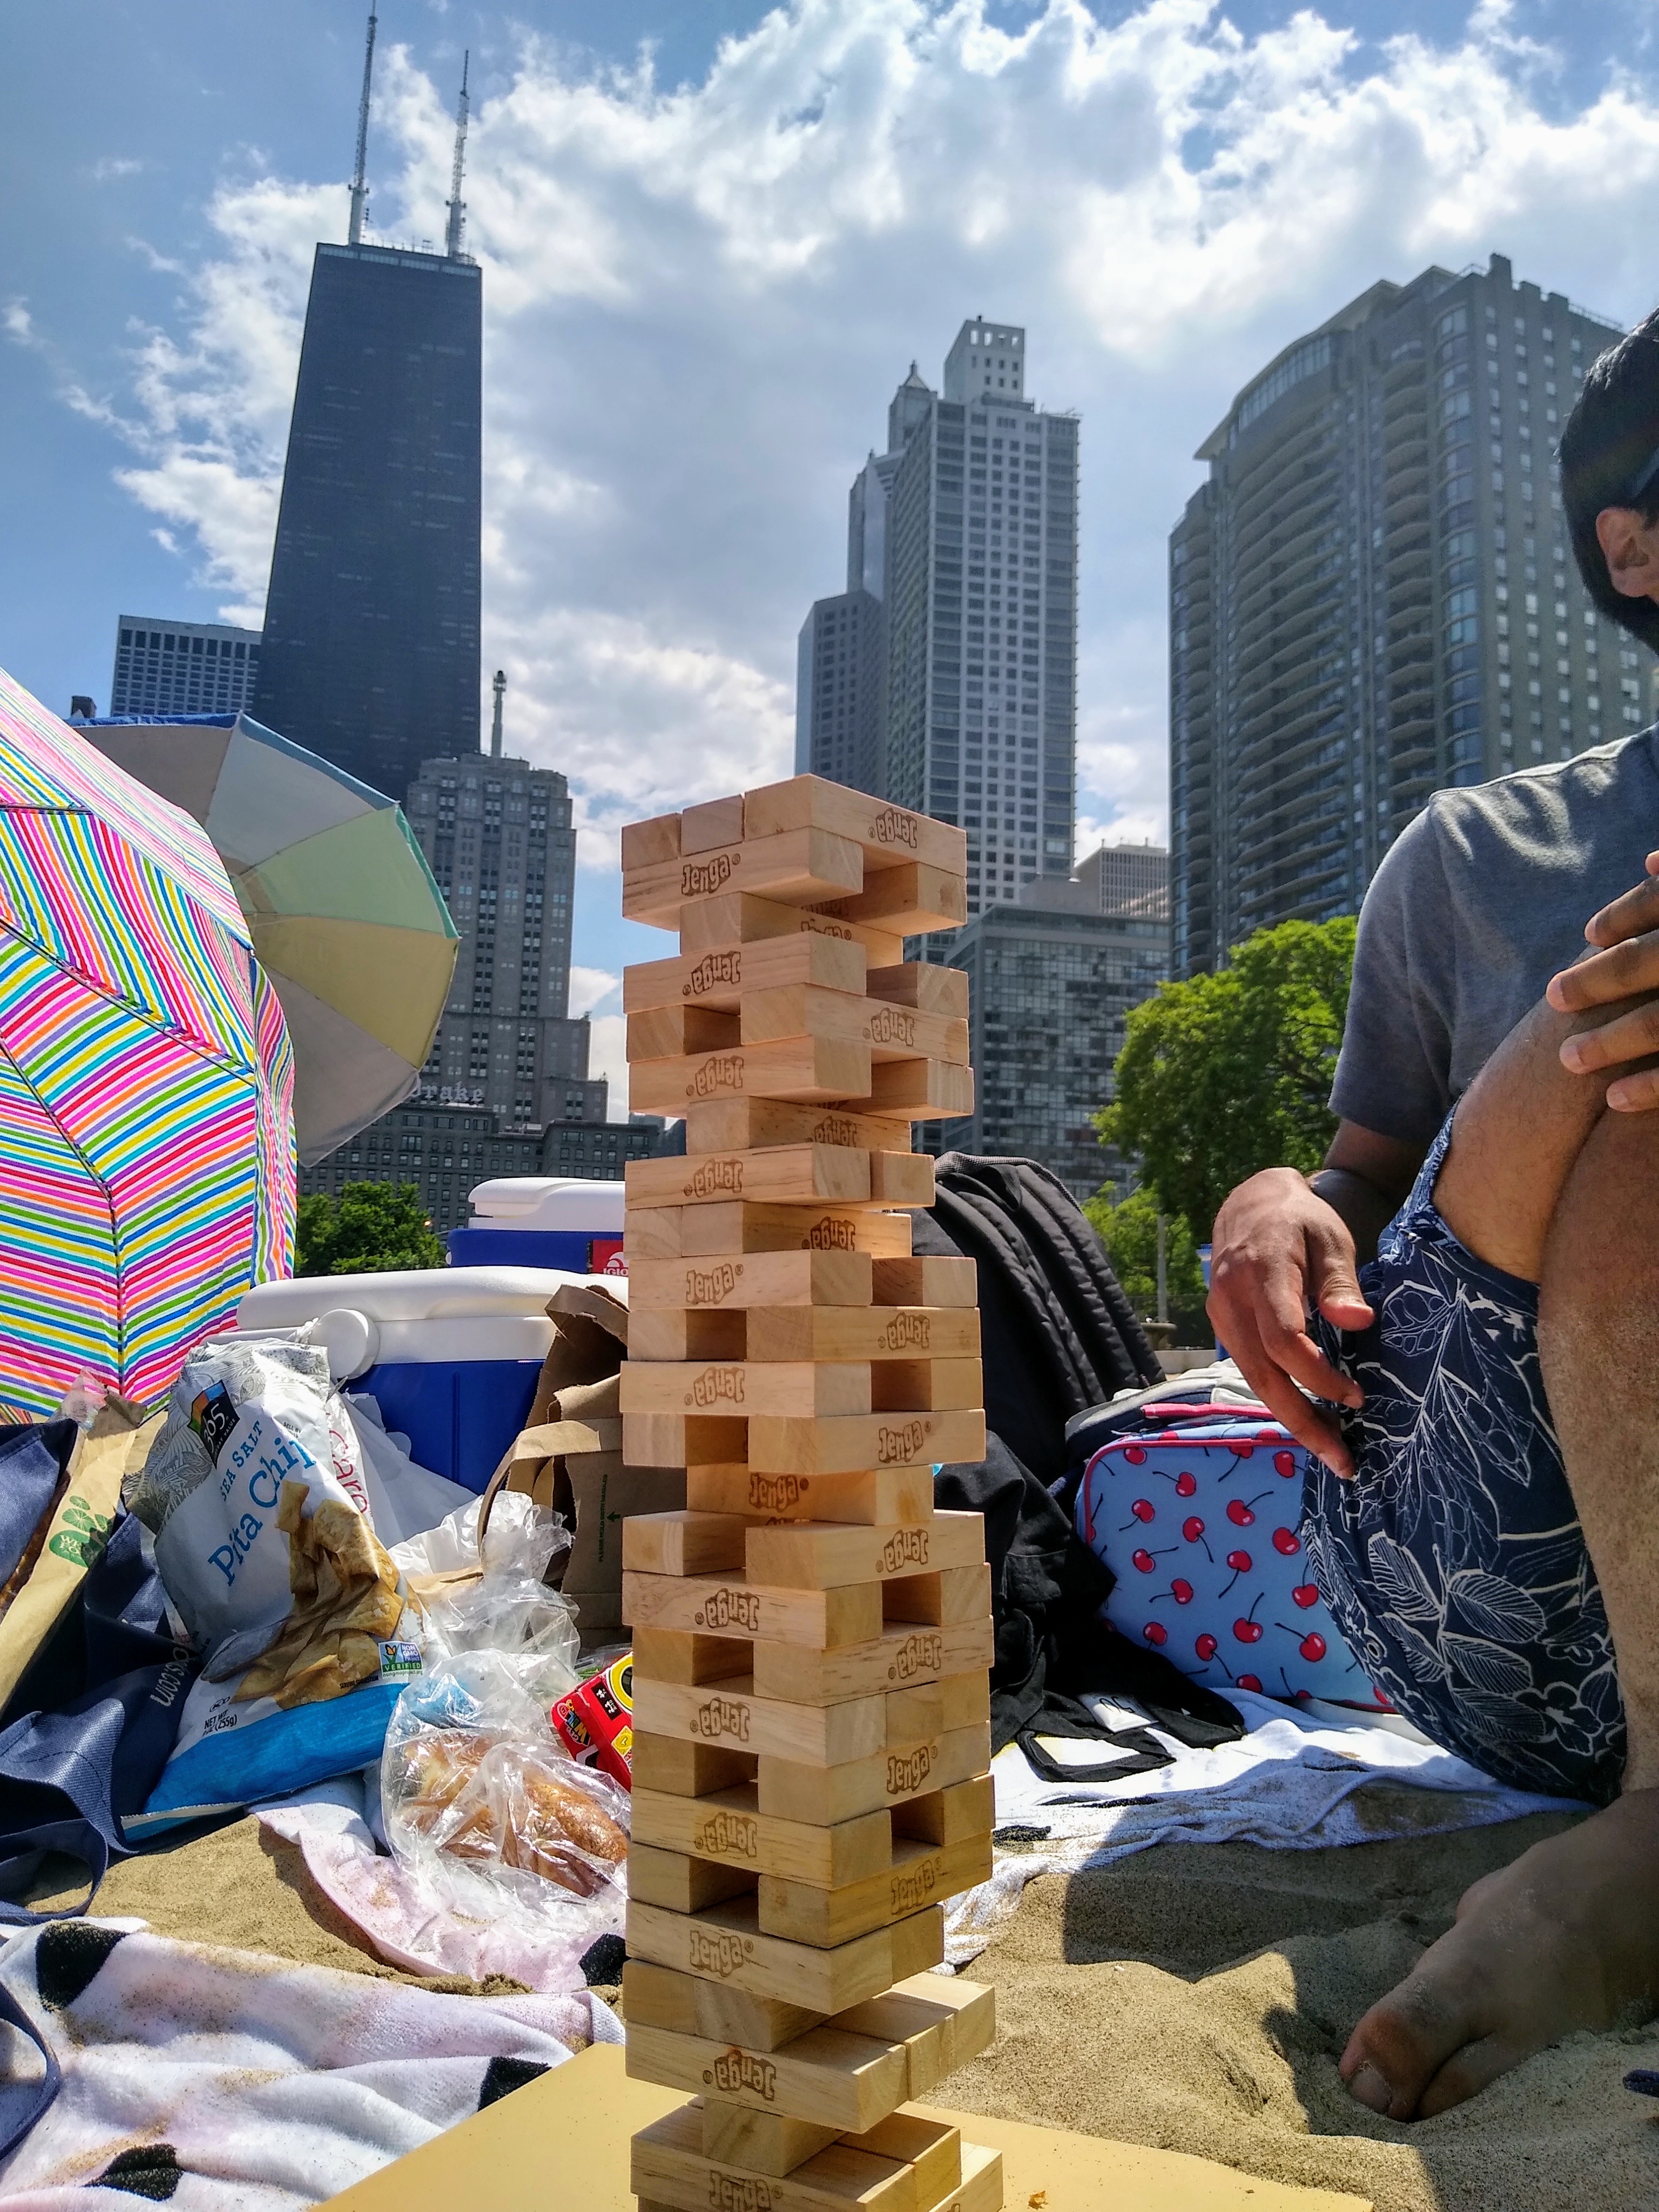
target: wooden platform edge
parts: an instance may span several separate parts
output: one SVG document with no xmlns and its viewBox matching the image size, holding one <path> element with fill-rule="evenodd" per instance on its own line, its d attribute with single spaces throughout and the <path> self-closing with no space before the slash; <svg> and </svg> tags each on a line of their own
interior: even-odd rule
<svg viewBox="0 0 1659 2212">
<path fill-rule="evenodd" d="M 320 2212 L 452 2212 L 478 2201 L 479 2176 L 488 2174 L 490 2212 L 546 2212 L 550 2149 L 556 2150 L 562 2181 L 561 2197 L 588 2212 L 636 2212 L 629 2178 L 632 2135 L 687 2101 L 680 2094 L 627 2077 L 621 2044 L 597 2044 L 327 2200 Z M 1005 2204 L 1014 2209 L 1041 2200 L 1044 2212 L 1096 2212 L 1105 2203 L 1115 2212 L 1375 2212 L 1370 2202 L 1346 2193 L 1290 2186 L 1191 2156 L 928 2106 L 913 2108 L 962 2130 L 963 2141 L 1001 2151 L 1005 2166 Z"/>
</svg>

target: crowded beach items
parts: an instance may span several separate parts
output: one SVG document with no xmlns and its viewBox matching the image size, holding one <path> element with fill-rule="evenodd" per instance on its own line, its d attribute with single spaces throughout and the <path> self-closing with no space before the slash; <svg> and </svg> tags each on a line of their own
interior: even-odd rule
<svg viewBox="0 0 1659 2212">
<path fill-rule="evenodd" d="M 626 1458 L 684 1468 L 687 1510 L 630 1517 L 623 1526 L 623 1612 L 634 1627 L 634 1789 L 625 1997 L 630 2072 L 693 2094 L 693 2100 L 634 2139 L 631 2179 L 642 2207 L 841 2200 L 911 2212 L 989 2212 L 1002 2203 L 1001 2161 L 910 2106 L 992 2039 L 993 1992 L 926 1972 L 943 1958 L 943 1899 L 990 1875 L 990 1586 L 980 1516 L 934 1511 L 933 1465 L 985 1453 L 974 1263 L 911 1255 L 910 1213 L 932 1200 L 933 1163 L 910 1152 L 910 1121 L 971 1108 L 964 976 L 903 958 L 902 939 L 964 920 L 965 845 L 960 831 L 807 776 L 623 831 L 624 913 L 680 932 L 680 956 L 630 969 L 624 981 L 633 1103 L 686 1118 L 686 1157 L 629 1164 L 626 1238 L 632 1312 L 620 1401 Z"/>
</svg>

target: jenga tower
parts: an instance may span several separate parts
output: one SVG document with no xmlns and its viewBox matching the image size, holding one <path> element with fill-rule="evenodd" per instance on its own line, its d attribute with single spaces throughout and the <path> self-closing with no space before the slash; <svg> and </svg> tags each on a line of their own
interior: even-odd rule
<svg viewBox="0 0 1659 2212">
<path fill-rule="evenodd" d="M 909 1151 L 912 1119 L 971 1109 L 964 976 L 902 959 L 902 938 L 964 921 L 965 842 L 961 831 L 805 775 L 623 831 L 623 914 L 680 932 L 680 957 L 631 968 L 624 980 L 633 1106 L 686 1117 L 687 1157 L 629 1164 L 626 1234 L 631 1329 L 620 1395 L 629 1462 L 686 1469 L 688 1510 L 633 1517 L 623 1524 L 623 1616 L 635 1628 L 633 1820 L 624 1995 L 629 2072 L 696 2100 L 634 2138 L 631 2179 L 643 2212 L 994 2212 L 1003 2204 L 1000 2157 L 908 2108 L 993 2037 L 993 1991 L 925 1972 L 943 1958 L 943 1899 L 991 1873 L 988 1674 L 994 1637 L 981 1517 L 933 1510 L 933 1465 L 981 1458 L 986 1445 L 974 1263 L 911 1255 L 911 1209 L 932 1202 L 933 1162 Z"/>
</svg>

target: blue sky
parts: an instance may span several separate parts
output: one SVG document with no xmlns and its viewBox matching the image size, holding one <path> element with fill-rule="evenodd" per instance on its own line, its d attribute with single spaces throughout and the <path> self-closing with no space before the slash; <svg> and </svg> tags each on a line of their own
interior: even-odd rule
<svg viewBox="0 0 1659 2212">
<path fill-rule="evenodd" d="M 1189 0 L 801 0 L 775 12 L 696 0 L 535 0 L 514 13 L 434 0 L 384 0 L 371 171 L 374 226 L 396 241 L 441 234 L 460 50 L 473 52 L 470 239 L 487 272 L 485 666 L 507 665 L 514 743 L 570 775 L 585 830 L 576 949 L 608 1066 L 621 1030 L 607 979 L 661 941 L 619 922 L 611 862 L 621 820 L 787 771 L 795 631 L 812 597 L 840 587 L 845 491 L 913 355 L 933 380 L 959 321 L 981 312 L 1028 325 L 1032 395 L 1084 420 L 1080 842 L 1164 830 L 1164 537 L 1200 474 L 1191 452 L 1266 358 L 1376 279 L 1509 252 L 1517 272 L 1626 320 L 1653 304 L 1659 137 L 1651 13 L 1631 0 L 1354 0 L 1316 9 Z M 0 164 L 8 219 L 0 267 L 0 660 L 59 712 L 74 690 L 106 700 L 118 611 L 258 619 L 312 240 L 343 234 L 365 11 L 356 0 L 58 0 L 8 14 L 9 128 Z"/>
</svg>

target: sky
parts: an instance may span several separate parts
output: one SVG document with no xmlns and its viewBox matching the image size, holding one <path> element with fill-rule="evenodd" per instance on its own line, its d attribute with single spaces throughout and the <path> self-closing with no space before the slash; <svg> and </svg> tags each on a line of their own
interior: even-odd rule
<svg viewBox="0 0 1659 2212">
<path fill-rule="evenodd" d="M 713 0 L 529 0 L 513 11 L 447 0 L 380 0 L 368 234 L 398 244 L 441 240 L 461 53 L 471 54 L 467 242 L 485 270 L 484 671 L 507 671 L 508 749 L 568 775 L 580 826 L 573 1009 L 595 1014 L 595 1062 L 625 1112 L 617 982 L 623 961 L 661 956 L 665 940 L 620 919 L 615 868 L 619 824 L 790 772 L 796 635 L 811 599 L 844 586 L 846 492 L 913 357 L 935 385 L 958 325 L 980 314 L 1028 327 L 1030 396 L 1081 416 L 1079 848 L 1166 834 L 1165 538 L 1203 473 L 1193 451 L 1273 354 L 1375 282 L 1508 254 L 1522 277 L 1628 324 L 1659 298 L 1659 46 L 1646 0 L 798 0 L 775 9 Z M 59 713 L 75 691 L 106 702 L 118 614 L 259 622 L 313 242 L 343 236 L 366 11 L 360 0 L 58 0 L 6 13 L 9 127 L 0 154 L 0 662 Z"/>
</svg>

